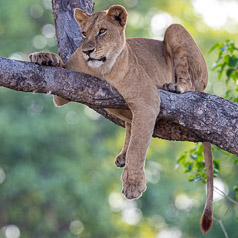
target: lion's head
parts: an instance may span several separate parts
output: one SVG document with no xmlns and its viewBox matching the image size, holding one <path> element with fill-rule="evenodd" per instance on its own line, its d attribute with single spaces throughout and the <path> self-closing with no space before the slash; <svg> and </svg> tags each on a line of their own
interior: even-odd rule
<svg viewBox="0 0 238 238">
<path fill-rule="evenodd" d="M 112 68 L 118 56 L 121 52 L 124 46 L 125 42 L 125 29 L 127 18 L 127 13 L 124 7 L 117 5 L 111 6 L 108 10 L 95 13 L 91 15 L 80 9 L 79 8 L 75 9 L 74 16 L 77 22 L 80 26 L 82 31 L 82 51 L 84 59 L 88 62 L 88 66 L 94 68 L 98 68 L 103 65 L 109 67 L 107 68 Z"/>
</svg>

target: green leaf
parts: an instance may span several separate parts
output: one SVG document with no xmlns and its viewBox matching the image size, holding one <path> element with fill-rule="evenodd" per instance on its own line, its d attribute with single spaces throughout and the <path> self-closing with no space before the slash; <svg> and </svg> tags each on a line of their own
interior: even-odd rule
<svg viewBox="0 0 238 238">
<path fill-rule="evenodd" d="M 200 175 L 196 176 L 197 177 L 193 176 L 192 178 L 192 175 L 189 179 L 189 181 L 192 182 L 196 182 L 200 180 L 201 180 L 202 176 Z"/>
<path fill-rule="evenodd" d="M 214 70 L 222 66 L 224 64 L 217 64 L 215 63 L 213 67 L 212 65 L 212 70 Z"/>
<path fill-rule="evenodd" d="M 224 62 L 228 65 L 229 64 L 230 56 L 229 55 L 225 55 L 224 58 Z"/>
<path fill-rule="evenodd" d="M 220 171 L 220 161 L 218 160 L 213 160 L 214 168 L 219 171 Z"/>
<path fill-rule="evenodd" d="M 230 41 L 229 47 L 228 50 L 231 54 L 233 53 L 235 49 L 235 45 L 234 42 Z"/>
<path fill-rule="evenodd" d="M 193 163 L 189 163 L 188 167 L 187 165 L 187 170 L 190 171 L 191 171 L 193 167 Z"/>
<path fill-rule="evenodd" d="M 198 155 L 203 157 L 203 147 L 201 143 L 200 146 L 198 148 L 197 153 Z"/>
<path fill-rule="evenodd" d="M 234 69 L 232 68 L 228 68 L 230 69 L 226 70 L 226 74 L 229 79 L 234 71 Z"/>
<path fill-rule="evenodd" d="M 238 103 L 238 98 L 234 98 L 233 101 L 237 103 Z M 237 162 L 234 164 L 238 163 L 238 159 Z"/>
<path fill-rule="evenodd" d="M 209 54 L 217 48 L 218 48 L 220 44 L 218 42 L 214 44 L 211 48 L 208 53 L 209 53 Z"/>
<path fill-rule="evenodd" d="M 238 162 L 238 158 L 236 156 L 236 158 L 233 162 L 233 164 L 237 164 Z M 236 98 L 237 100 L 238 102 L 238 98 Z"/>
<path fill-rule="evenodd" d="M 180 162 L 180 164 L 184 163 L 187 155 L 187 152 L 183 153 L 180 157 L 179 159 L 178 157 L 177 163 L 179 164 Z"/>
<path fill-rule="evenodd" d="M 237 59 L 234 55 L 231 57 L 229 57 L 229 66 L 234 67 L 238 64 L 238 57 Z"/>
<path fill-rule="evenodd" d="M 238 192 L 238 185 L 235 185 L 233 188 L 234 191 L 237 192 Z"/>
<path fill-rule="evenodd" d="M 196 160 L 198 157 L 198 155 L 196 154 L 190 154 L 190 157 L 194 160 Z"/>
</svg>

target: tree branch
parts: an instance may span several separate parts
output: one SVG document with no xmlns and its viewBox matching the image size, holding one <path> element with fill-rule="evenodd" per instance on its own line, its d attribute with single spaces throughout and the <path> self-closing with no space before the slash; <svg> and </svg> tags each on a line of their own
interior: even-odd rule
<svg viewBox="0 0 238 238">
<path fill-rule="evenodd" d="M 160 90 L 161 100 L 161 111 L 156 123 L 153 136 L 169 140 L 191 141 L 193 142 L 208 141 L 229 152 L 238 155 L 238 105 L 232 102 L 219 97 L 199 92 L 187 93 L 179 95 Z M 124 122 L 107 113 L 104 109 L 106 107 L 115 108 L 128 109 L 126 102 L 121 96 L 116 89 L 112 89 L 106 82 L 86 74 L 70 71 L 65 69 L 40 66 L 32 63 L 11 60 L 0 57 L 0 85 L 15 90 L 27 92 L 50 93 L 60 96 L 69 100 L 86 104 L 105 117 L 120 126 L 124 126 Z M 81 40 L 80 30 L 73 17 L 73 9 L 78 7 L 90 13 L 93 13 L 93 0 L 76 0 L 72 1 L 52 0 L 52 6 L 56 27 L 56 33 L 58 42 L 59 54 L 65 63 L 70 56 L 80 44 Z"/>
<path fill-rule="evenodd" d="M 233 102 L 216 96 L 198 92 L 191 92 L 183 94 L 175 94 L 159 89 L 161 97 L 161 111 L 156 124 L 153 136 L 169 140 L 190 141 L 196 142 L 201 141 L 208 141 L 229 152 L 238 155 L 238 104 Z M 110 108 L 114 108 L 129 109 L 125 101 L 116 89 L 110 87 L 108 83 L 104 81 L 82 73 L 74 72 L 61 68 L 42 66 L 26 62 L 21 62 L 0 57 L 0 85 L 11 89 L 25 92 L 50 93 L 54 94 L 72 101 L 83 103 L 97 109 Z M 117 124 L 123 126 L 123 122 L 118 119 Z"/>
</svg>

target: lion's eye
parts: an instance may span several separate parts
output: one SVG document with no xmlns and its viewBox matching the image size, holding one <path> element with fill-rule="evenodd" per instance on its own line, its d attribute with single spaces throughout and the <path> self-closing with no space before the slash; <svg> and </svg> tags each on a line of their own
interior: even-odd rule
<svg viewBox="0 0 238 238">
<path fill-rule="evenodd" d="M 103 28 L 102 27 L 99 31 L 98 35 L 104 35 L 106 33 L 107 29 Z"/>
<path fill-rule="evenodd" d="M 82 37 L 85 38 L 86 38 L 86 32 L 82 32 Z"/>
</svg>

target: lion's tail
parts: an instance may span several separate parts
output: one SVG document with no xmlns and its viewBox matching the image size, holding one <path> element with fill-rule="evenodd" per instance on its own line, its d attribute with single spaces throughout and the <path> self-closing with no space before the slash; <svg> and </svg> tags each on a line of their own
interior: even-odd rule
<svg viewBox="0 0 238 238">
<path fill-rule="evenodd" d="M 213 223 L 213 164 L 212 151 L 211 144 L 208 142 L 203 142 L 203 147 L 205 160 L 207 177 L 207 195 L 205 207 L 201 218 L 200 224 L 203 234 L 207 233 L 210 229 Z"/>
</svg>

